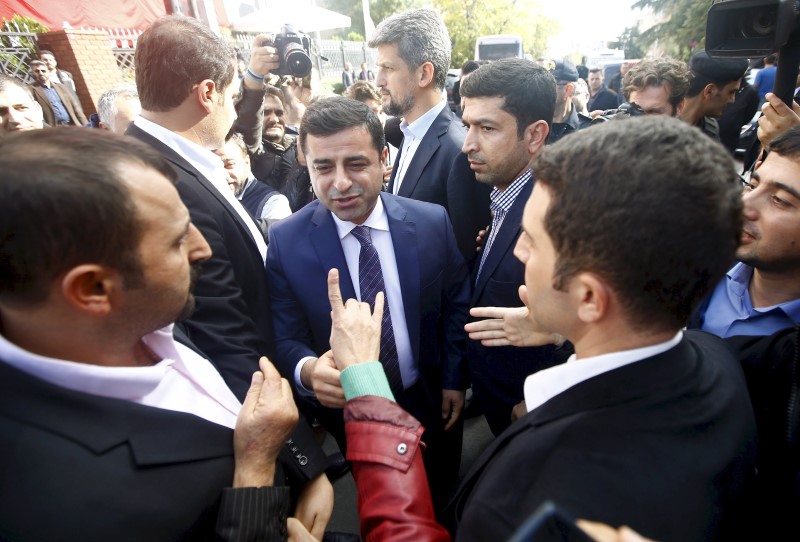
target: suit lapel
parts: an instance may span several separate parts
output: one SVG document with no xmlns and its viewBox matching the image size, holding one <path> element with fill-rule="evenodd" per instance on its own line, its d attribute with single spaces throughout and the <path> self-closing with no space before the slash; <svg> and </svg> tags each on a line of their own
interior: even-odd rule
<svg viewBox="0 0 800 542">
<path fill-rule="evenodd" d="M 479 299 L 489 279 L 508 251 L 512 249 L 521 229 L 521 221 L 525 205 L 530 195 L 535 180 L 531 178 L 525 185 L 517 196 L 503 221 L 490 249 L 480 273 L 477 278 L 473 295 L 473 302 Z"/>
<path fill-rule="evenodd" d="M 311 204 L 317 206 L 311 218 L 313 228 L 310 233 L 310 239 L 321 265 L 326 273 L 333 267 L 339 270 L 341 292 L 343 301 L 356 297 L 355 291 L 344 254 L 335 223 L 329 210 L 317 201 Z"/>
<path fill-rule="evenodd" d="M 439 138 L 446 133 L 451 122 L 452 114 L 446 104 L 442 111 L 436 117 L 417 148 L 407 168 L 397 195 L 406 197 L 410 197 L 421 178 L 424 169 L 440 146 Z M 400 155 L 396 161 L 400 163 Z"/>
<path fill-rule="evenodd" d="M 413 359 L 419 359 L 420 328 L 412 324 L 421 320 L 420 313 L 420 265 L 416 223 L 408 218 L 407 211 L 396 197 L 382 193 L 382 199 L 387 215 L 398 271 L 400 287 L 402 294 L 405 315 L 413 357 Z"/>
<path fill-rule="evenodd" d="M 148 133 L 142 130 L 134 124 L 132 124 L 126 132 L 126 135 L 132 136 L 156 148 L 163 156 L 175 166 L 195 178 L 200 186 L 201 186 L 220 203 L 243 230 L 243 236 L 249 240 L 254 249 L 258 251 L 258 247 L 248 225 L 239 214 L 206 177 L 193 166 L 182 156 L 170 147 Z"/>
<path fill-rule="evenodd" d="M 189 414 L 146 406 L 118 399 L 105 398 L 56 386 L 17 370 L 0 360 L 0 411 L 23 423 L 76 442 L 98 454 L 103 454 L 122 444 L 128 443 L 135 463 L 139 466 L 192 461 L 219 457 L 232 456 L 232 430 Z"/>
</svg>

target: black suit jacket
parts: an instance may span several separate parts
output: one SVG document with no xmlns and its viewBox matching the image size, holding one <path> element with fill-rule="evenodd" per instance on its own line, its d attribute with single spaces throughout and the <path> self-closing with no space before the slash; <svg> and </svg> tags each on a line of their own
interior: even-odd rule
<svg viewBox="0 0 800 542">
<path fill-rule="evenodd" d="M 196 311 L 180 325 L 190 340 L 219 371 L 228 385 L 240 401 L 244 399 L 254 371 L 258 370 L 259 356 L 272 354 L 272 327 L 264 264 L 250 232 L 242 218 L 208 180 L 180 155 L 162 142 L 132 124 L 126 133 L 154 147 L 171 163 L 178 176 L 176 187 L 191 216 L 192 221 L 209 243 L 213 256 L 202 264 L 202 273 L 194 287 Z M 281 456 L 289 474 L 296 476 L 299 480 L 310 479 L 322 472 L 328 463 L 305 422 L 301 421 L 292 436 L 304 453 Z"/>
<path fill-rule="evenodd" d="M 290 499 L 287 487 L 230 489 L 234 469 L 232 430 L 192 415 L 83 393 L 56 386 L 17 370 L 0 360 L 0 521 L 0 539 L 12 541 L 52 541 L 73 540 L 90 541 L 249 540 L 281 540 Z"/>
<path fill-rule="evenodd" d="M 557 395 L 516 422 L 492 443 L 467 474 L 450 509 L 455 513 L 457 540 L 506 540 L 544 500 L 552 499 L 574 516 L 616 525 L 627 524 L 643 535 L 662 541 L 735 540 L 747 508 L 755 465 L 756 433 L 754 418 L 739 364 L 721 340 L 705 333 L 689 331 L 678 345 L 666 352 L 591 378 Z"/>
<path fill-rule="evenodd" d="M 562 361 L 553 346 L 531 348 L 505 347 L 483 347 L 479 341 L 469 340 L 468 345 L 468 355 L 473 391 L 493 433 L 498 436 L 511 422 L 510 418 L 512 407 L 524 399 L 523 387 L 525 379 L 528 375 Z M 479 275 L 480 253 L 473 268 L 473 281 L 474 287 L 470 307 L 518 307 L 523 306 L 518 294 L 519 287 L 524 283 L 524 265 L 514 256 L 513 251 L 521 231 L 521 221 L 524 207 L 530 195 L 535 181 L 532 177 L 521 190 L 505 217 L 488 253 Z"/>
<path fill-rule="evenodd" d="M 475 180 L 474 172 L 470 169 L 467 158 L 461 152 L 466 130 L 446 105 L 436 118 L 421 141 L 405 173 L 397 195 L 441 205 L 446 209 L 452 223 L 459 251 L 468 262 L 474 258 L 478 231 L 490 223 L 489 200 L 490 187 Z M 397 171 L 394 167 L 387 191 L 392 192 Z M 402 159 L 402 144 L 394 165 L 400 164 Z"/>
<path fill-rule="evenodd" d="M 76 96 L 68 87 L 58 83 L 51 83 L 57 94 L 61 100 L 73 124 L 77 126 L 82 126 L 87 125 L 88 121 Z M 40 84 L 31 84 L 30 87 L 33 92 L 35 100 L 40 104 L 43 112 L 43 118 L 46 123 L 51 126 L 55 126 L 55 114 L 51 103 L 46 93 Z"/>
</svg>

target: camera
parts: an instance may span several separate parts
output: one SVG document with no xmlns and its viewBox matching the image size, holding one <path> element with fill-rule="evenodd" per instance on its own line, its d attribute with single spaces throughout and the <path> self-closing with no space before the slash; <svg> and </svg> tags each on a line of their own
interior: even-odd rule
<svg viewBox="0 0 800 542">
<path fill-rule="evenodd" d="M 283 32 L 276 35 L 273 40 L 273 44 L 277 49 L 280 62 L 280 66 L 276 74 L 281 76 L 306 77 L 311 73 L 312 65 L 310 54 L 310 40 L 305 34 L 295 31 L 293 27 L 287 24 L 283 28 Z"/>
<path fill-rule="evenodd" d="M 764 57 L 781 48 L 788 43 L 793 32 L 798 28 L 799 16 L 795 0 L 728 0 L 713 4 L 708 12 L 706 30 L 706 51 L 713 57 L 732 57 L 745 58 Z"/>
<path fill-rule="evenodd" d="M 592 124 L 597 123 L 605 122 L 609 120 L 616 120 L 630 118 L 628 117 L 642 116 L 647 114 L 640 106 L 635 103 L 624 102 L 616 109 L 605 110 L 602 114 L 593 119 Z"/>
</svg>

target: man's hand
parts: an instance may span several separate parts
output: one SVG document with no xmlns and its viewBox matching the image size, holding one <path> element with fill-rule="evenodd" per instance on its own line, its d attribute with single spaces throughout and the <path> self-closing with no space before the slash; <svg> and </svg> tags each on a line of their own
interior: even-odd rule
<svg viewBox="0 0 800 542">
<path fill-rule="evenodd" d="M 317 538 L 313 536 L 299 520 L 293 517 L 288 517 L 287 522 L 288 542 L 318 542 Z"/>
<path fill-rule="evenodd" d="M 300 494 L 295 511 L 295 516 L 316 539 L 322 539 L 333 510 L 334 496 L 333 487 L 324 472 L 305 485 Z"/>
<path fill-rule="evenodd" d="M 565 341 L 562 336 L 547 331 L 541 328 L 531 316 L 529 310 L 526 306 L 520 307 L 475 307 L 469 310 L 472 317 L 482 317 L 486 319 L 465 324 L 465 328 L 471 340 L 480 340 L 482 345 L 489 347 L 500 346 L 515 346 L 520 347 L 541 346 L 551 344 L 561 344 Z M 527 298 L 526 286 L 522 285 L 519 290 L 520 297 L 524 302 Z"/>
<path fill-rule="evenodd" d="M 758 138 L 764 146 L 768 146 L 775 137 L 796 125 L 800 124 L 800 108 L 797 104 L 793 102 L 791 110 L 778 96 L 772 93 L 766 93 L 766 101 L 762 106 L 763 116 L 759 118 L 758 122 L 759 126 L 757 132 Z"/>
<path fill-rule="evenodd" d="M 280 63 L 277 49 L 272 45 L 273 41 L 272 35 L 268 34 L 261 34 L 256 36 L 253 43 L 259 43 L 260 45 L 251 49 L 251 55 L 248 69 L 255 74 L 261 76 L 268 77 L 270 72 L 279 69 Z M 243 80 L 244 84 L 249 88 L 256 90 L 263 88 L 263 79 L 259 79 L 246 74 Z"/>
<path fill-rule="evenodd" d="M 233 487 L 259 487 L 274 485 L 275 460 L 298 420 L 298 413 L 289 384 L 286 380 L 281 378 L 278 372 L 265 356 L 259 360 L 261 371 L 254 373 L 251 385 L 237 419 L 234 435 L 234 448 L 235 466 Z"/>
<path fill-rule="evenodd" d="M 319 402 L 324 406 L 331 408 L 343 408 L 345 404 L 345 396 L 339 379 L 340 373 L 334 361 L 332 352 L 330 350 L 318 358 L 307 361 L 301 369 L 301 381 L 305 387 L 313 390 Z"/>
<path fill-rule="evenodd" d="M 476 253 L 480 253 L 482 251 L 486 235 L 488 231 L 488 227 L 480 230 L 479 231 L 476 238 Z"/>
<path fill-rule="evenodd" d="M 330 269 L 328 277 L 328 293 L 331 310 L 331 317 L 332 321 L 330 343 L 336 368 L 342 370 L 351 365 L 371 361 L 379 360 L 381 329 L 384 307 L 384 296 L 382 291 L 376 295 L 374 313 L 370 308 L 369 304 L 352 299 L 343 304 L 339 283 L 339 273 L 337 269 Z"/>
<path fill-rule="evenodd" d="M 462 390 L 455 390 L 443 389 L 442 412 L 442 419 L 449 419 L 444 428 L 445 431 L 449 431 L 462 415 L 465 403 L 465 392 Z"/>
</svg>

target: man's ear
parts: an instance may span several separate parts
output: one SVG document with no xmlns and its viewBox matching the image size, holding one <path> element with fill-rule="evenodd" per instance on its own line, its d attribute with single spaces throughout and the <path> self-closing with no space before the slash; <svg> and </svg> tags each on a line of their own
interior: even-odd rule
<svg viewBox="0 0 800 542">
<path fill-rule="evenodd" d="M 704 98 L 707 99 L 715 95 L 719 92 L 717 85 L 713 83 L 708 83 L 703 89 L 702 93 Z"/>
<path fill-rule="evenodd" d="M 219 102 L 219 92 L 214 81 L 206 79 L 194 86 L 190 94 L 195 100 L 198 105 L 207 113 L 211 113 L 214 106 Z"/>
<path fill-rule="evenodd" d="M 539 120 L 527 126 L 523 135 L 527 145 L 528 151 L 531 156 L 536 156 L 541 149 L 545 144 L 550 131 L 549 124 L 543 120 Z"/>
<path fill-rule="evenodd" d="M 429 86 L 433 81 L 435 76 L 434 72 L 435 72 L 432 62 L 424 62 L 420 67 L 421 69 L 418 82 L 419 87 L 424 88 Z"/>
<path fill-rule="evenodd" d="M 571 289 L 577 308 L 577 313 L 579 320 L 585 323 L 595 323 L 601 320 L 607 315 L 611 298 L 613 294 L 608 285 L 602 278 L 593 273 L 587 272 L 579 273 L 574 279 L 570 289 Z"/>
<path fill-rule="evenodd" d="M 82 264 L 71 269 L 62 276 L 60 283 L 61 293 L 66 302 L 76 309 L 97 316 L 105 316 L 111 311 L 115 297 L 122 289 L 122 279 L 119 273 L 104 266 L 95 264 Z"/>
</svg>

